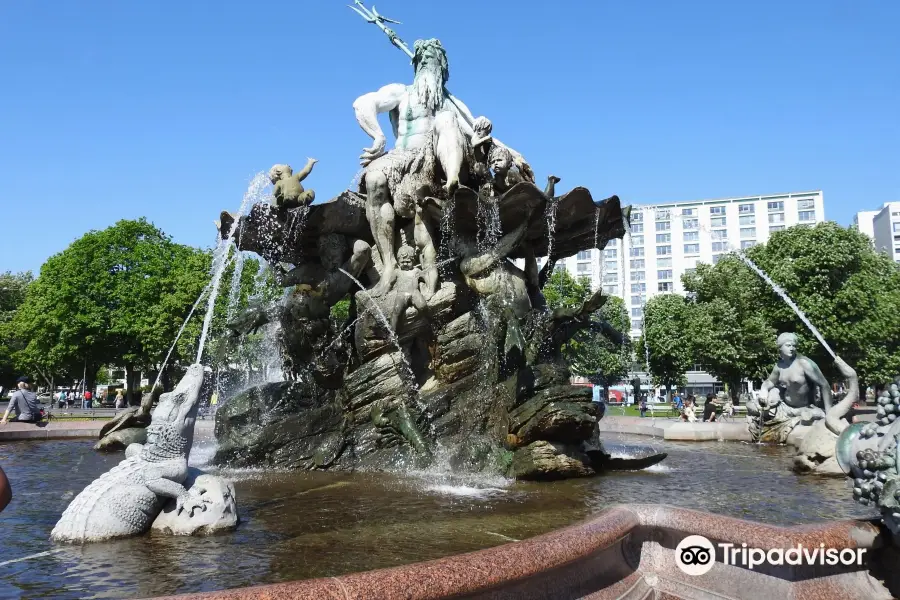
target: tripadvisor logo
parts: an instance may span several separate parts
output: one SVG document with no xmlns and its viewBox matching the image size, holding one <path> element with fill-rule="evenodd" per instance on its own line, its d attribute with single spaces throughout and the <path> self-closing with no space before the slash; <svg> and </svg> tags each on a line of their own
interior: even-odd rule
<svg viewBox="0 0 900 600">
<path fill-rule="evenodd" d="M 715 545 L 703 536 L 693 535 L 683 539 L 676 548 L 676 564 L 684 573 L 694 576 L 702 575 L 711 570 L 717 556 L 716 546 L 719 550 L 718 554 L 723 564 L 744 567 L 751 570 L 760 565 L 766 564 L 775 566 L 794 565 L 861 566 L 864 561 L 865 548 L 826 548 L 824 543 L 811 547 L 806 547 L 801 544 L 791 548 L 775 548 L 767 550 L 749 547 L 745 543 L 738 546 L 732 543 L 719 543 Z"/>
</svg>

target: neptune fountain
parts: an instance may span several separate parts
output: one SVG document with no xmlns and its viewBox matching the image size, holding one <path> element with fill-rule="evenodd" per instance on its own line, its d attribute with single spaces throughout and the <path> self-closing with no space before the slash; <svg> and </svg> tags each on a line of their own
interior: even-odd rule
<svg viewBox="0 0 900 600">
<path fill-rule="evenodd" d="M 436 464 L 451 471 L 537 481 L 584 478 L 609 470 L 642 470 L 667 457 L 656 449 L 637 457 L 606 448 L 599 438 L 600 414 L 588 388 L 573 385 L 561 348 L 579 332 L 588 331 L 622 344 L 622 334 L 596 315 L 607 299 L 599 290 L 575 307 L 549 308 L 543 293 L 558 260 L 624 237 L 631 213 L 615 195 L 597 201 L 583 186 L 558 194 L 559 178 L 551 174 L 541 188 L 523 155 L 494 137 L 494 125 L 448 91 L 449 61 L 439 40 L 420 40 L 409 50 L 377 13 L 362 13 L 412 58 L 413 84 L 389 84 L 354 101 L 356 120 L 372 141 L 359 158 L 364 169 L 357 186 L 319 204 L 305 183 L 317 161 L 310 158 L 297 174 L 287 163 L 271 167 L 272 198 L 219 216 L 219 248 L 257 253 L 285 292 L 278 301 L 258 301 L 228 319 L 233 342 L 263 328 L 277 333 L 282 380 L 255 384 L 223 400 L 215 415 L 214 475 L 188 466 L 199 404 L 209 390 L 209 370 L 200 364 L 227 253 L 217 251 L 198 357 L 174 391 L 162 394 L 155 385 L 142 404 L 104 428 L 98 449 L 126 449 L 123 460 L 76 494 L 51 532 L 52 541 L 81 544 L 152 533 L 164 538 L 111 542 L 114 554 L 139 557 L 131 564 L 146 582 L 163 580 L 140 557 L 177 555 L 165 569 L 182 561 L 211 562 L 233 587 L 293 577 L 298 548 L 312 565 L 302 577 L 319 576 L 316 554 L 328 555 L 327 577 L 212 594 L 216 597 L 598 597 L 712 597 L 890 597 L 873 573 L 883 566 L 875 561 L 851 568 L 741 568 L 717 555 L 708 575 L 690 575 L 676 559 L 679 541 L 696 534 L 723 543 L 775 550 L 802 545 L 866 550 L 892 568 L 880 528 L 871 522 L 849 521 L 798 527 L 763 525 L 702 511 L 635 503 L 635 488 L 588 522 L 538 536 L 526 526 L 521 537 L 425 515 L 431 503 L 403 500 L 401 486 L 389 487 L 384 498 L 368 496 L 376 486 L 360 471 L 421 472 Z M 879 510 L 889 533 L 900 533 L 900 418 L 900 379 L 882 395 L 877 424 L 852 424 L 844 418 L 859 394 L 855 371 L 836 356 L 836 364 L 848 382 L 848 394 L 833 402 L 818 366 L 796 353 L 796 336 L 779 337 L 781 355 L 759 401 L 749 407 L 756 440 L 781 442 L 804 433 L 795 464 L 800 471 L 849 473 L 855 499 Z M 750 495 L 742 456 L 729 452 L 711 481 L 686 452 L 669 495 L 646 470 L 631 480 L 656 501 L 683 504 L 690 487 L 702 490 L 700 500 L 737 506 Z M 220 474 L 243 468 L 305 476 L 317 483 L 324 470 L 329 483 L 296 489 L 277 480 L 246 488 L 251 526 L 236 530 L 244 543 L 265 532 L 270 519 L 274 535 L 256 542 L 287 564 L 258 569 L 260 559 L 227 535 L 199 540 L 168 538 L 234 530 L 239 522 L 234 484 Z M 417 561 L 434 545 L 433 532 L 451 543 L 473 533 L 513 542 L 486 550 L 400 567 L 394 546 L 388 563 L 377 562 L 392 531 Z M 809 489 L 791 474 L 770 502 L 750 502 L 765 516 L 806 507 Z M 536 494 L 587 488 L 591 479 L 554 484 L 517 483 Z M 356 510 L 373 510 L 380 524 L 363 535 L 346 526 Z M 541 512 L 548 519 L 597 506 L 576 495 L 577 501 Z M 99 543 L 77 550 L 79 567 L 106 556 Z M 438 522 L 425 545 L 406 544 L 430 518 Z M 307 509 L 336 488 L 338 500 L 312 518 Z M 412 527 L 381 523 L 385 505 L 392 514 L 408 517 Z M 396 142 L 391 150 L 377 118 L 387 112 Z M 226 552 L 241 568 L 203 554 L 210 550 Z M 344 575 L 346 554 L 354 572 L 387 565 L 394 568 Z M 513 501 L 510 522 L 524 523 Z M 784 490 L 799 485 L 792 500 Z"/>
<path fill-rule="evenodd" d="M 591 475 L 607 468 L 637 468 L 659 462 L 665 455 L 612 461 L 599 440 L 597 407 L 589 389 L 573 385 L 560 348 L 577 333 L 587 329 L 622 343 L 622 335 L 594 315 L 607 299 L 599 291 L 576 308 L 548 308 L 542 292 L 557 259 L 604 245 L 625 235 L 630 210 L 615 195 L 599 202 L 582 186 L 556 196 L 557 177 L 550 175 L 544 190 L 536 187 L 533 170 L 521 154 L 495 138 L 491 120 L 473 115 L 463 102 L 448 92 L 448 56 L 439 40 L 419 40 L 409 52 L 414 70 L 413 84 L 390 83 L 352 103 L 358 124 L 373 141 L 360 158 L 364 169 L 357 188 L 315 205 L 314 192 L 297 185 L 311 170 L 314 160 L 297 176 L 288 165 L 275 165 L 269 175 L 276 186 L 275 203 L 256 203 L 246 215 L 221 214 L 220 236 L 265 259 L 287 291 L 281 301 L 252 306 L 228 324 L 236 339 L 271 322 L 279 325 L 286 380 L 255 386 L 230 399 L 216 414 L 217 463 L 234 467 L 275 467 L 317 470 L 385 469 L 427 465 L 439 449 L 455 468 L 500 473 L 519 479 L 556 479 Z M 397 143 L 389 152 L 377 117 L 387 112 Z M 347 298 L 350 312 L 346 322 L 333 322 L 330 309 Z M 536 256 L 548 257 L 539 270 Z"/>
</svg>

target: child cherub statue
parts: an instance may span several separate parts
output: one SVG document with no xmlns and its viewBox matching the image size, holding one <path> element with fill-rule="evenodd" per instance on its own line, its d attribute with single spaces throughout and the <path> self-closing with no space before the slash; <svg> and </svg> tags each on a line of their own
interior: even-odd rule
<svg viewBox="0 0 900 600">
<path fill-rule="evenodd" d="M 315 192 L 311 190 L 305 190 L 301 183 L 312 171 L 313 167 L 317 160 L 309 157 L 308 162 L 300 172 L 293 174 L 292 168 L 285 164 L 274 165 L 269 172 L 270 181 L 274 184 L 274 207 L 278 210 L 279 216 L 283 218 L 287 210 L 309 205 L 315 200 Z"/>
<path fill-rule="evenodd" d="M 420 282 L 427 284 L 424 273 L 416 265 L 416 251 L 408 245 L 404 245 L 398 250 L 397 255 L 399 269 L 396 273 L 396 277 L 387 301 L 389 305 L 388 310 L 391 327 L 396 331 L 401 316 L 409 306 L 413 306 L 421 313 L 426 313 L 428 309 L 425 299 L 420 290 Z"/>
</svg>

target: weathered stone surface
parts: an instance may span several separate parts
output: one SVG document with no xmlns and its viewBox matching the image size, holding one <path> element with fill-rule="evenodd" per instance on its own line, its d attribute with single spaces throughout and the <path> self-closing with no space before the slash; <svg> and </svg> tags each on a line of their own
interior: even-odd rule
<svg viewBox="0 0 900 600">
<path fill-rule="evenodd" d="M 310 469 L 329 467 L 340 455 L 347 445 L 344 434 L 345 418 L 343 408 L 336 399 L 334 392 L 320 388 L 314 382 L 281 382 L 254 387 L 231 399 L 216 411 L 216 435 L 218 446 L 215 458 L 215 463 L 234 467 L 255 466 Z"/>
<path fill-rule="evenodd" d="M 179 506 L 191 510 L 198 505 L 196 499 L 188 495 L 181 483 L 188 477 L 188 456 L 193 441 L 195 420 L 199 406 L 200 393 L 204 382 L 204 367 L 194 363 L 173 391 L 161 396 L 160 402 L 152 416 L 151 434 L 146 445 L 131 445 L 126 450 L 124 460 L 92 482 L 72 500 L 51 532 L 51 539 L 58 542 L 83 543 L 131 536 L 145 533 L 150 527 L 167 499 L 176 498 Z"/>
<path fill-rule="evenodd" d="M 537 440 L 545 440 L 576 444 L 591 437 L 597 421 L 596 406 L 591 399 L 591 389 L 583 387 L 567 385 L 551 387 L 538 392 L 534 397 L 510 412 L 509 419 L 509 431 L 517 436 L 520 444 L 528 444 Z"/>
<path fill-rule="evenodd" d="M 147 440 L 146 427 L 132 427 L 134 428 L 120 429 L 106 435 L 94 445 L 94 450 L 109 452 L 120 451 L 124 451 L 131 443 L 144 444 Z"/>
<path fill-rule="evenodd" d="M 436 366 L 435 373 L 439 380 L 445 383 L 452 383 L 472 374 L 481 366 L 480 355 L 484 347 L 485 342 L 483 333 L 478 330 L 476 321 L 472 312 L 467 312 L 448 323 L 438 334 L 435 362 Z"/>
<path fill-rule="evenodd" d="M 174 499 L 168 502 L 150 527 L 154 531 L 171 535 L 206 535 L 235 528 L 239 521 L 234 486 L 232 482 L 214 475 L 204 474 L 198 470 L 192 468 L 185 483 L 189 494 L 199 502 L 200 506 L 192 510 L 183 510 L 179 512 Z"/>
<path fill-rule="evenodd" d="M 509 475 L 517 479 L 526 480 L 554 480 L 594 475 L 595 471 L 590 466 L 590 459 L 578 449 L 570 446 L 543 441 L 537 441 L 515 451 L 510 468 Z"/>
<path fill-rule="evenodd" d="M 794 471 L 802 473 L 812 472 L 817 474 L 844 477 L 844 473 L 835 457 L 835 450 L 838 437 L 828 429 L 824 420 L 819 420 L 814 423 L 800 442 L 797 454 L 794 459 Z"/>
<path fill-rule="evenodd" d="M 355 413 L 379 400 L 388 400 L 408 396 L 410 382 L 405 382 L 401 374 L 407 370 L 405 359 L 397 350 L 393 352 L 383 354 L 364 363 L 345 377 L 344 386 L 344 394 L 348 408 Z M 367 411 L 361 420 L 369 419 Z M 354 417 L 354 422 L 360 422 L 358 418 Z"/>
</svg>

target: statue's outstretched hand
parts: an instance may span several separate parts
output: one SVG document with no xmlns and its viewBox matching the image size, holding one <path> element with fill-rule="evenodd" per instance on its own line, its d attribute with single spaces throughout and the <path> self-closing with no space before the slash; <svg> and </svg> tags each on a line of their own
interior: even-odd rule
<svg viewBox="0 0 900 600">
<path fill-rule="evenodd" d="M 369 165 L 374 160 L 385 154 L 386 138 L 383 136 L 379 136 L 374 139 L 372 146 L 363 150 L 363 154 L 360 157 L 360 164 L 365 167 Z"/>
</svg>

